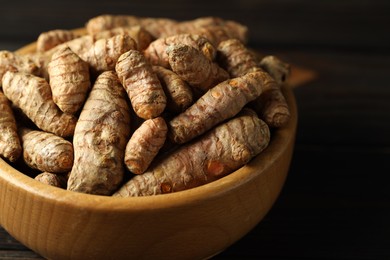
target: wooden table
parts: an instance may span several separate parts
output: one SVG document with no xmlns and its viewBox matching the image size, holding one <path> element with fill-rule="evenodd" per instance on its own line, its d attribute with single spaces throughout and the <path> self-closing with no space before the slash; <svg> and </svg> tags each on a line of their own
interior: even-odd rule
<svg viewBox="0 0 390 260">
<path fill-rule="evenodd" d="M 179 7 L 168 2 L 164 5 L 148 1 L 138 6 L 113 1 L 109 8 L 100 1 L 85 1 L 68 17 L 66 13 L 71 7 L 63 3 L 61 13 L 41 15 L 27 11 L 47 12 L 54 9 L 54 3 L 47 2 L 46 8 L 27 3 L 28 8 L 18 9 L 17 4 L 11 3 L 0 11 L 0 49 L 14 50 L 33 40 L 40 31 L 61 27 L 70 28 L 77 27 L 89 17 L 102 13 L 136 13 L 140 15 L 163 16 L 184 19 L 212 14 L 238 20 L 248 24 L 252 32 L 250 46 L 266 54 L 274 54 L 295 65 L 315 73 L 316 77 L 294 90 L 298 105 L 299 114 L 298 131 L 294 155 L 286 184 L 279 198 L 265 219 L 242 239 L 214 259 L 390 259 L 390 79 L 390 45 L 389 41 L 390 5 L 387 1 L 347 1 L 339 2 L 293 1 L 276 3 L 272 1 L 245 1 L 226 4 L 201 2 L 197 4 L 186 3 Z M 0 259 L 42 259 L 38 255 L 17 242 L 7 232 L 0 228 Z M 96 3 L 92 9 L 87 6 L 92 2 Z M 10 15 L 17 12 L 17 18 Z"/>
</svg>

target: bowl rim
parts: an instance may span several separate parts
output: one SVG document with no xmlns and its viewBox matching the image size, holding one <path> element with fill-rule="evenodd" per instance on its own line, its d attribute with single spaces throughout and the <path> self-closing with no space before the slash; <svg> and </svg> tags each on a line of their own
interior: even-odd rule
<svg viewBox="0 0 390 260">
<path fill-rule="evenodd" d="M 192 203 L 200 202 L 205 199 L 222 196 L 226 193 L 252 180 L 260 175 L 282 156 L 284 151 L 288 149 L 290 142 L 294 143 L 297 124 L 297 108 L 295 98 L 293 91 L 287 84 L 282 90 L 289 106 L 291 115 L 289 122 L 285 126 L 271 131 L 271 140 L 267 148 L 245 165 L 237 170 L 215 181 L 190 189 L 173 193 L 139 197 L 118 197 L 99 195 L 87 194 L 71 191 L 41 183 L 14 168 L 0 157 L 0 186 L 3 180 L 8 190 L 16 190 L 30 193 L 45 200 L 49 200 L 56 204 L 62 204 L 70 207 L 88 209 L 96 211 L 105 210 L 109 207 L 113 212 L 125 211 L 154 210 L 169 207 L 178 207 L 188 205 Z M 15 51 L 20 54 L 27 54 L 33 52 L 36 48 L 36 42 L 33 42 Z M 85 29 L 75 29 L 76 32 L 83 33 Z"/>
</svg>

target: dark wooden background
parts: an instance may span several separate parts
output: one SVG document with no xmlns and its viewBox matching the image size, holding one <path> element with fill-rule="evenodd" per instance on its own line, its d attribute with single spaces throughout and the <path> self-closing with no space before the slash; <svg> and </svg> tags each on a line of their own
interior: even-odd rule
<svg viewBox="0 0 390 260">
<path fill-rule="evenodd" d="M 3 1 L 0 10 L 0 49 L 14 50 L 36 39 L 41 31 L 62 28 L 68 29 L 82 26 L 89 18 L 103 13 L 128 14 L 143 16 L 168 17 L 181 20 L 213 15 L 242 22 L 250 28 L 250 46 L 264 53 L 275 54 L 291 63 L 314 71 L 318 75 L 316 79 L 294 90 L 298 104 L 299 114 L 298 131 L 294 155 L 286 184 L 279 199 L 264 220 L 242 239 L 214 259 L 390 259 L 390 36 L 390 1 L 371 0 L 315 1 L 304 0 L 282 1 L 261 0 L 221 1 L 118 1 L 89 0 L 85 1 Z M 19 244 L 0 227 L 0 259 L 36 259 L 41 257 Z"/>
</svg>

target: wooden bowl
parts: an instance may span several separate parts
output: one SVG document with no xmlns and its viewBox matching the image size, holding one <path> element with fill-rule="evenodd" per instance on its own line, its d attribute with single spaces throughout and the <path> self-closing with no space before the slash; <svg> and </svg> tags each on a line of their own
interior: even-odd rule
<svg viewBox="0 0 390 260">
<path fill-rule="evenodd" d="M 69 191 L 43 184 L 27 176 L 0 159 L 0 224 L 15 238 L 28 247 L 46 258 L 59 260 L 64 259 L 201 259 L 210 257 L 224 250 L 249 232 L 267 213 L 277 198 L 285 181 L 292 156 L 297 122 L 297 110 L 292 89 L 285 88 L 284 91 L 291 110 L 292 117 L 287 126 L 273 132 L 269 147 L 245 166 L 225 177 L 209 184 L 188 190 L 175 193 L 146 197 L 122 198 L 83 194 Z M 29 45 L 18 52 L 27 53 L 34 49 L 35 45 Z"/>
</svg>

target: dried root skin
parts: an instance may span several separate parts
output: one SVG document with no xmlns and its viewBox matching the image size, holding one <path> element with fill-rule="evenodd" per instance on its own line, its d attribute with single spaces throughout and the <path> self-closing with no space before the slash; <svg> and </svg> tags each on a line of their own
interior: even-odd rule
<svg viewBox="0 0 390 260">
<path fill-rule="evenodd" d="M 1 86 L 1 81 L 3 76 L 7 71 L 18 72 L 23 72 L 36 75 L 39 74 L 39 68 L 31 57 L 19 55 L 9 51 L 3 50 L 1 51 L 0 52 L 0 88 Z"/>
<path fill-rule="evenodd" d="M 231 77 L 238 77 L 252 71 L 261 70 L 257 62 L 256 58 L 249 49 L 247 49 L 245 45 L 236 39 L 230 39 L 220 43 L 217 48 L 218 52 L 218 60 L 222 67 L 227 70 Z"/>
<path fill-rule="evenodd" d="M 197 27 L 192 29 L 190 33 L 202 36 L 208 40 L 215 48 L 220 44 L 220 42 L 233 38 L 226 29 L 226 28 L 220 25 L 206 25 L 208 26 Z"/>
<path fill-rule="evenodd" d="M 206 57 L 211 61 L 215 59 L 216 53 L 216 49 L 206 38 L 199 35 L 184 33 L 164 38 L 160 38 L 150 43 L 150 45 L 145 49 L 144 54 L 151 64 L 161 66 L 166 68 L 170 68 L 169 61 L 167 50 L 170 45 L 177 44 L 183 44 L 188 45 L 200 51 Z"/>
<path fill-rule="evenodd" d="M 166 97 L 160 82 L 152 67 L 145 58 L 142 53 L 136 50 L 130 50 L 120 56 L 116 65 L 115 69 L 122 84 L 126 90 L 131 101 L 132 106 L 136 114 L 143 119 L 148 119 L 158 117 L 164 110 L 166 106 Z"/>
<path fill-rule="evenodd" d="M 101 39 L 107 39 L 117 35 L 129 35 L 135 41 L 137 46 L 137 50 L 141 51 L 145 50 L 154 39 L 152 35 L 142 27 L 138 25 L 133 26 L 121 27 L 116 27 L 112 29 L 104 31 L 99 32 L 93 35 L 93 37 L 95 41 Z"/>
<path fill-rule="evenodd" d="M 181 191 L 202 185 L 213 181 L 227 175 L 245 164 L 267 147 L 270 139 L 270 134 L 268 126 L 253 113 L 248 112 L 232 119 L 216 127 L 195 141 L 183 146 L 172 154 L 168 156 L 158 164 L 143 174 L 135 176 L 117 191 L 114 195 L 124 197 L 153 195 Z"/>
<path fill-rule="evenodd" d="M 45 79 L 28 74 L 19 72 L 12 72 L 8 71 L 3 77 L 3 90 L 5 95 L 12 103 L 23 111 L 39 129 L 50 132 L 62 137 L 67 137 L 73 135 L 73 134 L 77 119 L 73 116 L 62 112 L 53 101 L 50 86 Z"/>
<path fill-rule="evenodd" d="M 85 54 L 84 58 L 95 72 L 100 73 L 104 71 L 113 70 L 115 69 L 115 65 L 121 55 L 122 54 L 130 50 L 136 50 L 137 48 L 136 42 L 128 35 L 117 35 L 110 38 L 97 40 L 87 53 Z"/>
<path fill-rule="evenodd" d="M 176 26 L 177 22 L 171 19 L 163 18 L 147 18 L 128 15 L 100 15 L 89 20 L 86 25 L 86 28 L 89 34 L 94 34 L 105 30 L 109 30 L 118 27 L 122 27 L 140 25 L 146 30 L 151 33 L 154 38 L 159 38 L 165 35 L 169 35 L 176 34 Z"/>
<path fill-rule="evenodd" d="M 79 56 L 85 61 L 85 57 L 88 52 L 93 46 L 95 42 L 93 37 L 88 35 L 84 35 L 84 36 L 79 37 L 72 40 L 59 45 L 52 49 L 47 52 L 52 55 L 56 51 L 61 48 L 68 47 L 75 53 Z"/>
<path fill-rule="evenodd" d="M 44 52 L 37 52 L 30 55 L 31 59 L 39 66 L 40 70 L 40 76 L 46 78 L 44 79 L 49 80 L 48 69 L 48 65 L 51 61 L 54 53 L 61 49 L 68 47 L 76 54 L 82 59 L 85 60 L 86 54 L 93 45 L 94 41 L 93 37 L 89 35 L 85 35 L 74 39 L 58 45 Z"/>
<path fill-rule="evenodd" d="M 245 44 L 248 42 L 249 36 L 249 31 L 248 27 L 242 24 L 232 20 L 228 20 L 223 24 L 221 24 L 225 29 L 229 35 L 230 37 L 238 39 L 243 43 Z"/>
<path fill-rule="evenodd" d="M 208 17 L 202 17 L 192 20 L 182 22 L 178 24 L 177 32 L 184 32 L 191 33 L 200 34 L 209 39 L 214 45 L 214 46 L 218 46 L 218 43 L 222 41 L 230 38 L 234 38 L 239 40 L 245 44 L 248 40 L 248 28 L 240 23 L 230 20 L 225 20 L 221 18 L 217 17 L 210 16 Z"/>
<path fill-rule="evenodd" d="M 271 55 L 267 56 L 266 56 L 261 60 L 259 65 L 273 77 L 278 83 L 282 85 L 287 79 L 289 77 L 291 70 L 291 66 L 287 63 L 286 63 L 275 56 Z"/>
<path fill-rule="evenodd" d="M 190 86 L 175 73 L 170 70 L 160 66 L 153 66 L 153 70 L 156 74 L 160 81 L 165 91 L 167 99 L 167 110 L 168 110 L 174 113 L 179 113 L 183 111 L 189 107 L 193 102 L 193 94 Z"/>
<path fill-rule="evenodd" d="M 54 47 L 53 48 L 41 53 L 37 53 L 37 56 L 42 60 L 46 61 L 46 60 L 50 61 L 53 54 L 60 49 L 62 49 L 68 47 L 75 53 L 79 56 L 84 59 L 84 57 L 89 50 L 90 49 L 91 49 L 95 42 L 94 37 L 89 35 L 83 35 L 72 40 L 65 42 Z"/>
<path fill-rule="evenodd" d="M 121 15 L 117 15 L 103 14 L 105 15 L 100 15 L 89 19 L 86 25 L 87 32 L 91 35 L 118 27 L 122 27 L 134 25 L 139 25 L 139 19 L 133 16 Z"/>
<path fill-rule="evenodd" d="M 248 28 L 245 26 L 237 22 L 229 20 L 225 20 L 218 17 L 202 17 L 192 20 L 179 22 L 171 19 L 163 18 L 147 18 L 128 15 L 100 15 L 89 20 L 86 26 L 88 32 L 92 34 L 117 27 L 126 26 L 140 25 L 152 34 L 156 38 L 167 37 L 182 33 L 192 33 L 197 32 L 199 28 L 206 28 L 218 26 L 224 28 L 224 34 L 228 35 L 229 38 L 236 38 L 245 43 L 248 41 Z"/>
<path fill-rule="evenodd" d="M 107 39 L 100 39 L 95 42 L 94 37 L 90 35 L 84 35 L 59 45 L 49 50 L 42 53 L 36 53 L 34 59 L 37 64 L 39 64 L 42 71 L 42 76 L 48 79 L 47 67 L 52 58 L 53 54 L 60 49 L 68 47 L 83 60 L 88 62 L 89 65 L 97 72 L 108 70 L 113 70 L 118 57 L 124 52 L 130 49 L 137 49 L 136 43 L 129 35 L 117 35 Z"/>
<path fill-rule="evenodd" d="M 142 174 L 148 168 L 150 164 L 164 144 L 166 139 L 168 129 L 164 119 L 161 116 L 156 118 L 146 120 L 139 128 L 135 130 L 126 147 L 125 156 L 124 160 L 127 167 L 130 171 L 136 174 Z"/>
<path fill-rule="evenodd" d="M 253 71 L 266 71 L 278 83 L 279 87 L 265 92 L 253 102 L 254 106 L 253 107 L 262 119 L 271 127 L 280 127 L 286 124 L 290 117 L 288 105 L 281 91 L 280 87 L 284 80 L 288 76 L 289 70 L 289 65 L 272 56 L 268 56 L 262 59 L 259 66 L 256 58 L 251 51 L 244 46 L 241 42 L 236 39 L 230 39 L 220 43 L 218 47 L 218 59 L 222 65 L 229 73 L 233 77 L 237 77 Z"/>
<path fill-rule="evenodd" d="M 251 106 L 268 125 L 273 128 L 278 128 L 284 126 L 289 120 L 291 115 L 290 112 L 289 107 L 285 98 L 280 88 L 276 89 L 270 90 L 264 93 L 253 102 Z"/>
<path fill-rule="evenodd" d="M 290 118 L 290 112 L 289 107 L 285 98 L 280 88 L 265 93 L 255 101 L 257 105 L 256 111 L 270 127 L 277 128 L 281 127 L 287 124 Z M 274 56 L 270 55 L 263 58 L 260 62 L 260 66 L 274 78 L 278 83 L 281 87 L 290 75 L 290 65 L 284 62 L 278 58 Z"/>
<path fill-rule="evenodd" d="M 20 137 L 22 141 L 23 151 L 23 158 L 26 164 L 31 168 L 54 173 L 62 173 L 70 171 L 73 165 L 73 147 L 72 143 L 56 135 L 47 132 L 27 129 L 20 129 Z"/>
<path fill-rule="evenodd" d="M 217 84 L 228 79 L 229 77 L 228 73 L 220 67 L 218 64 L 211 61 L 207 58 L 198 50 L 188 45 L 180 44 L 173 44 L 167 49 L 168 59 L 171 69 L 176 73 L 191 86 L 196 88 L 204 92 L 213 87 Z"/>
<path fill-rule="evenodd" d="M 51 49 L 56 46 L 69 41 L 72 40 L 77 37 L 73 31 L 68 30 L 56 29 L 58 30 L 53 30 L 41 33 L 38 38 L 37 41 L 37 46 L 36 48 L 38 52 L 43 52 Z"/>
<path fill-rule="evenodd" d="M 73 140 L 74 150 L 74 164 L 68 180 L 68 190 L 92 194 L 109 195 L 118 188 L 123 179 L 124 173 L 124 153 L 127 142 L 130 135 L 130 120 L 129 107 L 125 90 L 120 83 L 114 71 L 107 71 L 98 76 L 82 110 L 79 119 L 77 123 Z"/>
<path fill-rule="evenodd" d="M 64 182 L 65 176 L 60 175 L 53 173 L 48 172 L 45 172 L 38 174 L 34 179 L 42 183 L 56 187 L 63 188 L 64 186 Z"/>
<path fill-rule="evenodd" d="M 202 134 L 221 122 L 236 115 L 246 104 L 256 99 L 264 92 L 278 87 L 275 81 L 267 73 L 260 71 L 248 73 L 243 76 L 224 81 L 211 89 L 201 97 L 190 107 L 185 111 L 174 118 L 168 123 L 170 130 L 169 135 L 171 140 L 176 143 L 184 143 Z"/>
<path fill-rule="evenodd" d="M 53 100 L 62 111 L 68 113 L 73 114 L 77 112 L 83 105 L 91 86 L 90 79 L 89 68 L 88 64 L 84 61 L 68 47 L 59 50 L 53 54 L 52 59 L 48 66 L 48 70 L 53 99 Z"/>
<path fill-rule="evenodd" d="M 178 34 L 178 32 L 177 28 L 178 22 L 174 20 L 167 18 L 153 18 L 149 17 L 145 18 L 138 18 L 139 20 L 139 25 L 140 25 L 146 29 L 155 39 L 163 37 L 165 37 Z"/>
<path fill-rule="evenodd" d="M 12 162 L 16 161 L 20 156 L 22 152 L 22 149 L 17 131 L 17 127 L 14 115 L 9 101 L 0 89 L 0 155 L 8 160 Z"/>
</svg>

